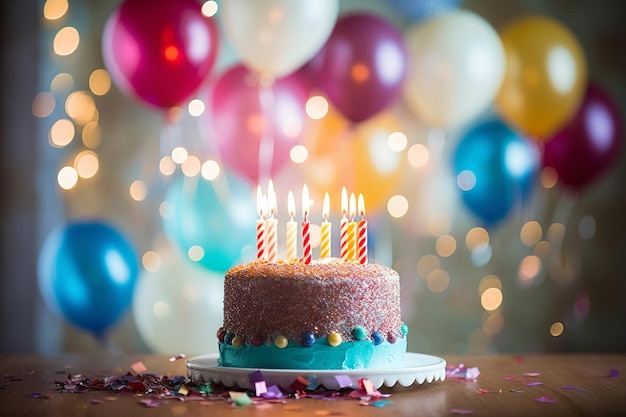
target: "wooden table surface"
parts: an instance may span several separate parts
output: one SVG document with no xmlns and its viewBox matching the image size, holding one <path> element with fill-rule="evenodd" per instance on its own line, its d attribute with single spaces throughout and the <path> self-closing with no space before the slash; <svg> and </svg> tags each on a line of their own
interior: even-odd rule
<svg viewBox="0 0 626 417">
<path fill-rule="evenodd" d="M 0 416 L 105 416 L 109 417 L 134 416 L 217 416 L 226 415 L 249 416 L 346 416 L 350 415 L 369 416 L 393 415 L 398 416 L 433 416 L 465 414 L 482 416 L 626 416 L 626 354 L 611 354 L 456 356 L 441 355 L 449 365 L 463 364 L 467 367 L 477 367 L 481 374 L 473 382 L 449 377 L 445 380 L 404 387 L 381 388 L 381 392 L 390 394 L 381 407 L 375 406 L 373 401 L 363 404 L 357 399 L 342 398 L 334 401 L 309 398 L 291 398 L 278 403 L 260 402 L 238 408 L 224 399 L 210 400 L 198 396 L 172 398 L 153 402 L 154 408 L 144 404 L 155 396 L 136 393 L 123 394 L 103 389 L 92 390 L 80 393 L 59 392 L 54 381 L 63 380 L 69 373 L 79 378 L 101 378 L 105 375 L 121 376 L 129 372 L 134 374 L 132 365 L 140 362 L 147 368 L 146 372 L 169 376 L 186 375 L 185 359 L 170 362 L 165 356 L 149 355 L 99 356 L 71 354 L 59 356 L 42 356 L 23 354 L 0 354 Z"/>
</svg>

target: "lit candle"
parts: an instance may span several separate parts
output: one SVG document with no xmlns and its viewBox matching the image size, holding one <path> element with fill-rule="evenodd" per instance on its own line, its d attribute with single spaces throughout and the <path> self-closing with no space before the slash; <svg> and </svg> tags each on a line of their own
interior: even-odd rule
<svg viewBox="0 0 626 417">
<path fill-rule="evenodd" d="M 302 195 L 303 216 L 302 229 L 303 263 L 310 264 L 312 255 L 311 252 L 310 231 L 308 217 L 310 200 L 307 186 L 304 184 Z"/>
<path fill-rule="evenodd" d="M 294 196 L 291 189 L 288 194 L 288 208 L 290 219 L 287 223 L 286 242 L 286 258 L 287 262 L 294 262 L 297 258 L 297 224 L 294 220 L 295 212 L 295 205 Z"/>
<path fill-rule="evenodd" d="M 360 217 L 357 227 L 357 257 L 358 263 L 363 264 L 368 263 L 368 252 L 367 229 L 367 222 L 364 217 L 365 213 L 365 207 L 363 195 L 359 193 L 358 200 L 358 209 Z"/>
<path fill-rule="evenodd" d="M 348 212 L 348 201 L 347 190 L 343 186 L 341 194 L 341 204 L 342 218 L 340 222 L 340 256 L 343 261 L 348 261 L 348 222 L 347 216 Z"/>
<path fill-rule="evenodd" d="M 323 205 L 323 214 L 324 220 L 321 226 L 321 249 L 320 258 L 330 258 L 331 254 L 331 224 L 328 220 L 329 212 L 330 211 L 329 196 L 327 191 L 324 196 Z"/>
<path fill-rule="evenodd" d="M 277 259 L 277 220 L 275 217 L 277 210 L 276 196 L 274 190 L 273 183 L 270 179 L 268 187 L 268 198 L 269 212 L 270 216 L 266 223 L 267 244 L 266 251 L 266 259 L 270 262 L 275 262 Z"/>
<path fill-rule="evenodd" d="M 262 192 L 260 184 L 257 189 L 257 209 L 259 216 L 259 218 L 256 223 L 256 230 L 257 252 L 257 260 L 263 259 L 266 246 L 266 225 L 264 205 Z"/>
<path fill-rule="evenodd" d="M 356 199 L 354 193 L 351 193 L 350 197 L 349 208 L 349 218 L 347 236 L 348 234 L 348 252 L 346 257 L 348 261 L 356 261 L 356 230 L 357 224 L 354 220 L 356 215 Z"/>
</svg>

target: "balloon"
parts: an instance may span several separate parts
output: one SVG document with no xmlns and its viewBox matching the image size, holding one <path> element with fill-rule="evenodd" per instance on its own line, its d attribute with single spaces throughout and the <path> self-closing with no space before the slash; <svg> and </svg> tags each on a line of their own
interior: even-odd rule
<svg viewBox="0 0 626 417">
<path fill-rule="evenodd" d="M 247 245 L 255 245 L 256 202 L 248 186 L 240 180 L 231 176 L 209 181 L 199 178 L 180 178 L 171 183 L 166 193 L 165 201 L 170 204 L 171 210 L 163 219 L 164 230 L 167 236 L 186 254 L 194 246 L 201 248 L 203 256 L 198 263 L 211 271 L 225 271 L 234 265 L 240 257 L 242 249 Z"/>
<path fill-rule="evenodd" d="M 454 170 L 463 201 L 467 208 L 487 225 L 493 225 L 503 220 L 514 207 L 519 207 L 529 199 L 538 174 L 539 162 L 539 153 L 534 143 L 522 137 L 499 120 L 492 120 L 480 124 L 468 131 L 461 139 L 453 154 Z"/>
<path fill-rule="evenodd" d="M 98 221 L 77 221 L 58 226 L 47 237 L 41 249 L 38 264 L 38 280 L 40 291 L 46 304 L 73 324 L 99 336 L 121 317 L 131 302 L 137 276 L 138 265 L 136 256 L 130 244 L 121 233 L 108 224 Z"/>
<path fill-rule="evenodd" d="M 161 354 L 183 353 L 190 354 L 200 354 L 217 353 L 217 343 L 216 334 L 223 321 L 223 280 L 221 275 L 203 268 L 188 260 L 170 254 L 163 258 L 161 268 L 154 272 L 145 271 L 140 275 L 132 306 L 133 316 L 139 333 L 142 339 L 153 352 Z"/>
<path fill-rule="evenodd" d="M 402 34 L 395 26 L 378 16 L 365 13 L 356 13 L 340 18 L 326 44 L 310 63 L 308 67 L 317 85 L 342 114 L 351 121 L 358 122 L 365 120 L 382 110 L 398 96 L 406 73 L 407 54 Z"/>
<path fill-rule="evenodd" d="M 335 24 L 339 10 L 339 0 L 268 0 L 262 1 L 230 0 L 221 3 L 222 20 L 226 35 L 240 56 L 242 62 L 251 70 L 281 78 L 293 72 L 307 62 L 317 53 L 327 40 Z"/>
<path fill-rule="evenodd" d="M 617 104 L 607 93 L 594 83 L 589 83 L 582 104 L 574 118 L 559 132 L 545 144 L 543 155 L 543 165 L 554 167 L 561 183 L 580 188 L 601 175 L 617 157 L 623 141 L 623 123 Z"/>
<path fill-rule="evenodd" d="M 459 7 L 461 0 L 388 0 L 388 4 L 402 17 L 407 20 L 417 22 L 433 17 L 435 15 L 455 9 Z"/>
<path fill-rule="evenodd" d="M 536 139 L 547 140 L 552 136 L 570 120 L 580 105 L 587 83 L 587 66 L 583 50 L 572 33 L 560 23 L 548 17 L 534 16 L 517 19 L 502 29 L 500 34 L 506 53 L 506 68 L 504 81 L 495 102 L 496 108 L 506 122 Z"/>
<path fill-rule="evenodd" d="M 309 88 L 304 77 L 299 72 L 278 80 L 270 86 L 261 86 L 257 76 L 240 64 L 231 68 L 221 75 L 212 89 L 209 106 L 211 137 L 215 142 L 221 158 L 226 166 L 255 184 L 277 174 L 289 161 L 289 155 L 291 148 L 299 143 L 307 119 L 305 109 Z"/>
<path fill-rule="evenodd" d="M 405 101 L 412 112 L 427 124 L 442 128 L 457 128 L 471 121 L 487 109 L 496 95 L 503 79 L 505 68 L 505 57 L 502 44 L 497 33 L 488 22 L 478 15 L 469 11 L 459 10 L 438 16 L 410 28 L 405 35 L 409 54 L 409 72 L 402 91 Z"/>
<path fill-rule="evenodd" d="M 108 18 L 104 31 L 102 41 L 103 56 L 105 64 L 117 86 L 127 95 L 157 108 L 168 108 L 179 105 L 187 100 L 196 91 L 212 69 L 216 58 L 218 46 L 218 31 L 213 19 L 209 19 L 202 14 L 200 4 L 195 0 L 125 0 Z"/>
<path fill-rule="evenodd" d="M 390 149 L 387 143 L 389 134 L 403 130 L 398 121 L 389 113 L 382 113 L 362 123 L 353 125 L 334 110 L 332 109 L 311 132 L 307 141 L 308 157 L 300 166 L 312 193 L 322 196 L 326 191 L 337 194 L 337 198 L 331 198 L 331 204 L 336 206 L 333 211 L 340 212 L 340 190 L 345 186 L 350 192 L 363 193 L 367 206 L 368 213 L 374 212 L 385 206 L 389 198 L 394 195 L 402 182 L 407 164 L 404 155 Z"/>
</svg>

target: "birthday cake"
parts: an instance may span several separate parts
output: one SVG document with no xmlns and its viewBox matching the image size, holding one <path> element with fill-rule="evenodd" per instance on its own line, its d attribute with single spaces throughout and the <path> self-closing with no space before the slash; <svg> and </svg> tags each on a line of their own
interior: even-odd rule
<svg viewBox="0 0 626 417">
<path fill-rule="evenodd" d="M 366 263 L 345 262 L 335 257 L 306 263 L 270 262 L 259 260 L 232 268 L 225 274 L 224 291 L 224 324 L 218 331 L 219 365 L 224 367 L 286 369 L 310 369 L 333 370 L 396 368 L 404 365 L 408 327 L 401 321 L 399 276 L 396 271 L 384 266 Z"/>
</svg>

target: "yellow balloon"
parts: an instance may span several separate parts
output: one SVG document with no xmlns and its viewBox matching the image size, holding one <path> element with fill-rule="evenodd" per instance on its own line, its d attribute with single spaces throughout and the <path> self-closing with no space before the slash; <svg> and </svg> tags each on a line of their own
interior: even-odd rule
<svg viewBox="0 0 626 417">
<path fill-rule="evenodd" d="M 407 165 L 405 155 L 390 148 L 387 140 L 392 133 L 403 131 L 399 121 L 391 114 L 381 113 L 361 123 L 353 124 L 332 108 L 327 115 L 316 123 L 305 143 L 309 154 L 306 161 L 300 165 L 304 176 L 313 194 L 320 196 L 327 192 L 331 195 L 332 212 L 340 213 L 340 196 L 341 188 L 346 186 L 348 193 L 363 194 L 367 212 L 373 212 L 386 205 L 389 198 L 395 194 L 401 185 Z"/>
<path fill-rule="evenodd" d="M 506 56 L 506 64 L 505 77 L 495 102 L 495 106 L 505 120 L 513 126 L 537 139 L 544 140 L 549 139 L 574 116 L 581 103 L 587 84 L 587 65 L 583 50 L 575 36 L 560 23 L 550 18 L 541 16 L 531 16 L 516 20 L 501 30 L 500 34 Z"/>
</svg>

